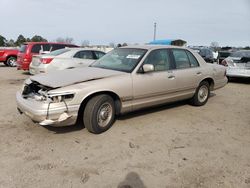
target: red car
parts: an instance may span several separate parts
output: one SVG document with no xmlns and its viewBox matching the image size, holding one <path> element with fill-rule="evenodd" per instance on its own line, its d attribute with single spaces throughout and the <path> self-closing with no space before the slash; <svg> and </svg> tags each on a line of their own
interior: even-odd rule
<svg viewBox="0 0 250 188">
<path fill-rule="evenodd" d="M 20 70 L 29 70 L 29 66 L 32 60 L 32 56 L 35 55 L 46 53 L 67 47 L 79 47 L 79 46 L 71 44 L 62 43 L 44 42 L 27 42 L 22 45 L 17 56 L 17 69 Z"/>
<path fill-rule="evenodd" d="M 0 62 L 2 62 L 7 66 L 15 66 L 17 58 L 17 55 L 19 51 L 18 49 L 0 49 Z"/>
</svg>

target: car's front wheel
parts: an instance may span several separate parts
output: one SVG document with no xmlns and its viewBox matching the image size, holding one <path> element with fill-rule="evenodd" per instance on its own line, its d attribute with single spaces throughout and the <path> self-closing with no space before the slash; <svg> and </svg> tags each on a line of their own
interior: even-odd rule
<svg viewBox="0 0 250 188">
<path fill-rule="evenodd" d="M 114 101 L 111 96 L 104 94 L 99 95 L 95 96 L 89 100 L 84 110 L 83 117 L 83 121 L 85 126 L 88 130 L 90 132 L 95 134 L 99 134 L 109 129 L 112 125 L 114 121 L 115 117 L 115 108 Z"/>
<path fill-rule="evenodd" d="M 195 94 L 191 100 L 192 101 L 190 101 L 192 105 L 197 106 L 201 106 L 205 104 L 208 100 L 210 93 L 210 87 L 208 82 L 206 81 L 202 81 L 199 85 L 197 89 L 196 90 Z"/>
</svg>

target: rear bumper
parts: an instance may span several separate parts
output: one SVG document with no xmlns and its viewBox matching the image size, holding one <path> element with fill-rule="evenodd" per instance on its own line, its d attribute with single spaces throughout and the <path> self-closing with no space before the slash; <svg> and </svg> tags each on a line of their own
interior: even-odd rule
<svg viewBox="0 0 250 188">
<path fill-rule="evenodd" d="M 29 70 L 29 68 L 30 62 L 26 62 L 24 61 L 20 62 L 22 61 L 17 61 L 17 69 L 20 70 Z"/>
<path fill-rule="evenodd" d="M 249 78 L 250 76 L 250 69 L 227 69 L 227 71 L 226 75 L 229 77 L 236 77 Z"/>
<path fill-rule="evenodd" d="M 40 124 L 45 120 L 50 120 L 54 122 L 49 125 L 56 126 L 63 126 L 75 124 L 77 118 L 79 106 L 77 105 L 72 106 L 68 105 L 68 112 L 64 103 L 52 104 L 52 102 L 48 108 L 48 103 L 45 103 L 31 99 L 24 99 L 19 91 L 18 93 L 17 91 L 16 96 L 17 108 L 20 113 L 23 113 L 34 121 L 39 123 Z M 65 112 L 70 116 L 66 120 L 60 121 L 60 116 Z"/>
</svg>

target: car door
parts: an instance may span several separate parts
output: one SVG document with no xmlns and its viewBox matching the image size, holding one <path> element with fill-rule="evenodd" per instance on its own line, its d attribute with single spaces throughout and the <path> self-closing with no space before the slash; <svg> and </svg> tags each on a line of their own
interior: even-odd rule
<svg viewBox="0 0 250 188">
<path fill-rule="evenodd" d="M 90 50 L 80 50 L 82 51 L 78 51 L 74 56 L 74 61 L 75 65 L 74 66 L 76 67 L 87 66 L 93 62 L 94 60 L 94 55 L 92 51 Z"/>
<path fill-rule="evenodd" d="M 154 105 L 160 104 L 168 101 L 171 97 L 174 90 L 176 84 L 175 77 L 172 71 L 173 65 L 170 59 L 169 52 L 167 49 L 158 49 L 150 52 L 144 61 L 142 66 L 145 64 L 152 64 L 154 67 L 154 71 L 145 73 L 144 74 L 142 70 L 132 75 L 133 85 L 133 110 L 138 109 L 149 106 Z"/>
<path fill-rule="evenodd" d="M 194 56 L 190 51 L 183 49 L 171 49 L 171 56 L 175 64 L 175 68 L 173 71 L 175 76 L 176 82 L 176 90 L 180 95 L 187 96 L 187 97 L 192 96 L 200 81 L 202 77 L 202 70 L 200 67 L 198 62 Z"/>
</svg>

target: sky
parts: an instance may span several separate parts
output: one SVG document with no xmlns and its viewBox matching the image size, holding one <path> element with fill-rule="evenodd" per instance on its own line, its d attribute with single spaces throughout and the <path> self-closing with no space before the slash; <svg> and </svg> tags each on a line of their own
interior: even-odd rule
<svg viewBox="0 0 250 188">
<path fill-rule="evenodd" d="M 74 39 L 74 43 L 80 45 L 84 40 L 88 40 L 90 44 L 129 43 L 146 43 L 153 40 L 153 26 L 155 21 L 157 25 L 156 39 L 182 39 L 187 41 L 189 45 L 209 45 L 214 41 L 218 42 L 220 46 L 250 46 L 250 0 L 0 0 L 1 13 L 0 20 L 0 34 L 7 39 L 12 39 L 16 40 L 19 34 L 31 38 L 35 35 L 39 35 L 51 41 L 55 41 L 59 37 L 70 37 Z"/>
</svg>

